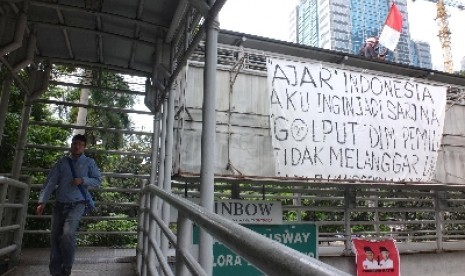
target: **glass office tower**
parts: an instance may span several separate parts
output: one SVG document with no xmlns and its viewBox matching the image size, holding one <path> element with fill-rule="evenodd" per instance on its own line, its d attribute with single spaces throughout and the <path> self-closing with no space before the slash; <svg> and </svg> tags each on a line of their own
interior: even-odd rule
<svg viewBox="0 0 465 276">
<path fill-rule="evenodd" d="M 301 0 L 296 8 L 296 12 L 294 13 L 296 25 L 296 32 L 295 41 L 302 44 L 354 54 L 358 54 L 359 50 L 362 46 L 366 38 L 373 36 L 379 36 L 384 25 L 392 0 Z M 410 42 L 407 9 L 407 0 L 396 0 L 395 2 L 403 16 L 403 28 L 399 42 L 395 51 L 388 54 L 388 59 L 401 63 L 407 64 L 411 64 L 411 53 L 413 50 Z"/>
<path fill-rule="evenodd" d="M 415 53 L 414 57 L 416 62 L 416 63 L 412 62 L 412 65 L 428 69 L 432 69 L 432 63 L 431 56 L 430 47 L 429 43 L 421 41 L 412 41 L 413 47 L 412 47 Z"/>
</svg>

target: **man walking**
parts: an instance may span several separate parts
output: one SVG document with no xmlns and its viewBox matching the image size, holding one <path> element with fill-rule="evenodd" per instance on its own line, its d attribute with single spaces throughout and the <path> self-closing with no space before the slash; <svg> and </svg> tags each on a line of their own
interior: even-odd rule
<svg viewBox="0 0 465 276">
<path fill-rule="evenodd" d="M 81 218 L 86 208 L 86 201 L 91 197 L 87 190 L 90 187 L 100 188 L 101 180 L 101 173 L 94 160 L 84 155 L 84 151 L 86 146 L 86 136 L 79 134 L 72 137 L 70 156 L 62 157 L 54 166 L 49 173 L 40 193 L 38 205 L 36 209 L 37 215 L 42 215 L 44 211 L 46 202 L 48 201 L 52 193 L 56 190 L 56 204 L 53 211 L 51 237 L 51 250 L 49 268 L 51 275 L 58 276 L 70 276 L 76 248 L 76 232 Z"/>
</svg>

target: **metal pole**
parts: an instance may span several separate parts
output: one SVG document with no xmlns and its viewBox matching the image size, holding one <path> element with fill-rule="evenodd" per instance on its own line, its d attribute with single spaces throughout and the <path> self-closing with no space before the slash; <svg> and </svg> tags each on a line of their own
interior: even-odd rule
<svg viewBox="0 0 465 276">
<path fill-rule="evenodd" d="M 14 244 L 18 245 L 18 250 L 13 254 L 12 258 L 12 262 L 15 266 L 19 261 L 21 253 L 23 235 L 26 222 L 27 213 L 28 205 L 30 190 L 30 184 L 32 183 L 26 183 L 29 185 L 25 188 L 20 190 L 19 193 L 19 197 L 21 201 L 22 206 L 21 209 L 17 210 L 16 224 L 20 225 L 19 229 L 15 231 L 14 240 Z"/>
<path fill-rule="evenodd" d="M 23 160 L 27 137 L 28 130 L 32 105 L 31 98 L 26 94 L 24 98 L 24 104 L 22 110 L 20 130 L 19 132 L 18 139 L 15 151 L 15 155 L 13 163 L 12 172 L 12 178 L 18 180 L 19 180 L 20 173 Z"/>
<path fill-rule="evenodd" d="M 159 165 L 160 131 L 160 111 L 156 111 L 153 117 L 153 127 L 151 165 L 150 185 L 155 185 L 159 172 L 158 173 Z M 147 261 L 146 263 L 148 271 L 150 275 L 156 271 L 157 261 L 155 250 L 152 245 L 150 241 L 151 237 L 157 237 L 157 225 L 155 221 L 151 217 L 150 212 L 148 217 L 149 221 L 149 234 L 148 232 L 149 239 L 147 243 L 148 249 Z M 158 67 L 161 63 L 162 57 L 162 51 L 163 45 L 161 39 L 158 39 L 156 47 L 156 54 L 154 57 L 154 63 L 152 69 L 152 81 L 157 83 L 158 79 Z M 158 203 L 159 199 L 154 194 L 150 194 L 150 210 L 156 212 L 158 211 Z M 149 89 L 156 89 L 152 84 Z M 159 243 L 159 238 L 155 240 Z"/>
<path fill-rule="evenodd" d="M 344 240 L 345 247 L 342 253 L 346 256 L 350 256 L 352 251 L 351 238 L 352 233 L 351 232 L 351 223 L 350 225 L 351 217 L 351 209 L 356 207 L 356 193 L 354 189 L 352 188 L 346 188 L 345 191 L 344 195 L 345 207 L 344 217 L 345 233 L 345 242 Z"/>
<path fill-rule="evenodd" d="M 437 250 L 438 252 L 442 252 L 444 249 L 443 243 L 444 227 L 444 210 L 447 204 L 445 199 L 447 194 L 443 191 L 436 191 L 435 194 L 435 212 L 436 228 Z"/>
<path fill-rule="evenodd" d="M 193 230 L 192 223 L 182 212 L 178 212 L 177 227 L 178 246 L 178 250 L 176 253 L 176 276 L 186 276 L 191 275 L 185 263 L 181 257 L 181 252 L 179 251 L 188 252 L 192 244 L 192 236 Z"/>
<path fill-rule="evenodd" d="M 141 193 L 141 195 L 139 201 L 138 227 L 137 232 L 138 237 L 137 238 L 138 241 L 143 241 L 144 239 L 144 221 L 143 223 L 144 217 L 145 201 L 146 193 Z M 141 242 L 137 244 L 137 251 L 136 264 L 138 275 L 143 275 L 143 265 L 146 260 L 146 256 L 144 256 L 144 253 L 143 242 Z M 143 190 L 145 182 L 141 184 L 141 190 Z"/>
<path fill-rule="evenodd" d="M 13 79 L 10 73 L 7 73 L 4 80 L 0 100 L 0 146 L 2 143 L 2 139 L 6 122 L 6 116 L 8 109 L 9 99 L 10 99 L 12 83 Z"/>
<path fill-rule="evenodd" d="M 155 181 L 157 180 L 158 172 L 157 173 L 158 168 L 159 156 L 158 154 L 160 145 L 159 141 L 160 137 L 160 111 L 154 115 L 153 126 L 154 131 L 153 135 L 152 146 L 152 171 L 150 177 L 150 185 L 155 185 Z M 156 266 L 157 262 L 155 250 L 152 244 L 148 241 L 148 257 L 147 261 L 148 269 L 150 275 L 156 270 Z M 157 229 L 158 229 L 156 221 L 149 216 L 150 220 L 149 227 L 149 239 L 150 241 L 150 237 L 157 237 Z M 158 211 L 158 202 L 161 200 L 155 195 L 150 193 L 150 207 L 152 211 Z M 154 239 L 159 243 L 159 239 Z"/>
<path fill-rule="evenodd" d="M 163 189 L 164 188 L 165 174 L 166 144 L 167 112 L 167 108 L 168 104 L 166 99 L 163 104 L 163 111 L 162 109 L 163 114 L 161 142 L 159 166 L 158 184 L 157 186 Z M 168 239 L 164 236 L 158 227 L 157 237 L 159 237 L 159 242 L 163 255 L 167 252 L 163 252 L 163 248 L 168 248 Z M 162 217 L 163 208 L 165 204 L 163 200 L 159 200 L 157 208 Z"/>
<path fill-rule="evenodd" d="M 167 115 L 166 132 L 165 158 L 163 189 L 167 192 L 171 192 L 171 185 L 172 163 L 173 141 L 174 110 L 174 90 L 171 90 L 169 94 L 168 101 Z M 170 221 L 170 205 L 166 202 L 164 202 L 162 210 L 162 220 L 168 225 Z M 164 256 L 167 257 L 168 255 L 168 244 L 165 238 L 166 241 L 162 244 L 162 251 Z"/>
<path fill-rule="evenodd" d="M 213 212 L 214 198 L 214 182 L 215 164 L 216 116 L 215 107 L 217 86 L 216 85 L 217 63 L 217 49 L 219 28 L 219 24 L 217 18 L 208 21 L 206 36 L 205 64 L 204 77 L 204 91 L 202 111 L 203 116 L 201 140 L 201 174 L 200 179 L 201 205 L 209 211 Z M 199 262 L 208 275 L 212 275 L 213 269 L 213 239 L 206 231 L 201 230 L 199 234 L 200 243 L 199 244 Z M 215 0 L 208 0 L 210 7 L 215 3 Z"/>
<path fill-rule="evenodd" d="M 141 276 L 144 276 L 149 275 L 148 270 L 148 268 L 150 260 L 148 259 L 149 239 L 150 213 L 151 207 L 150 203 L 151 203 L 150 193 L 146 193 L 144 197 L 144 201 L 143 226 L 144 235 L 143 236 L 143 253 L 144 259 L 143 257 Z"/>
<path fill-rule="evenodd" d="M 159 164 L 159 168 L 158 173 L 159 171 L 157 186 L 162 189 L 163 189 L 164 180 L 165 176 L 165 166 L 166 136 L 167 126 L 166 128 L 167 122 L 167 101 L 165 100 L 162 107 L 163 116 L 162 121 L 162 127 L 161 131 L 162 131 L 160 143 Z M 157 226 L 156 239 L 157 243 L 160 245 L 160 249 L 168 247 L 168 241 L 166 237 L 161 233 L 161 229 Z M 158 205 L 156 206 L 157 210 L 161 213 L 163 208 L 164 200 L 158 200 Z M 163 254 L 167 253 L 162 251 Z"/>
<path fill-rule="evenodd" d="M 158 132 L 156 144 L 158 157 L 156 158 L 158 170 L 157 168 L 157 186 L 162 187 L 164 179 L 164 160 L 165 150 L 164 150 L 166 135 L 166 131 L 164 131 L 166 124 L 166 105 L 162 105 L 158 111 L 158 114 L 156 114 L 157 125 L 155 128 L 155 121 L 154 124 L 154 129 Z M 155 57 L 156 61 L 154 71 L 154 80 L 153 85 L 159 78 L 159 68 L 162 63 L 163 59 L 164 51 L 163 42 L 162 38 L 157 40 L 156 50 L 157 52 Z M 161 229 L 154 223 L 156 229 L 155 234 L 155 240 L 160 247 L 161 242 L 160 237 L 161 233 Z M 154 205 L 155 210 L 159 213 L 161 212 L 161 207 L 162 201 L 156 196 L 156 201 Z M 165 93 L 164 91 L 160 91 L 156 90 L 155 99 L 159 99 L 158 93 Z M 155 100 L 155 110 L 158 104 Z M 160 123 L 160 119 L 162 120 Z"/>
</svg>

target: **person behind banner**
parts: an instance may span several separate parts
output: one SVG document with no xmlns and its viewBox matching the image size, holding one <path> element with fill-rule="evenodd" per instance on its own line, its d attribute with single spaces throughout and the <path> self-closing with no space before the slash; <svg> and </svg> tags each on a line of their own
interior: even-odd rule
<svg viewBox="0 0 465 276">
<path fill-rule="evenodd" d="M 378 44 L 379 46 L 379 41 L 377 37 L 371 37 L 367 39 L 366 39 L 365 43 L 364 43 L 362 48 L 360 51 L 360 55 L 366 57 L 364 58 L 371 59 L 384 60 L 387 53 L 387 49 L 381 53 L 379 53 L 379 49 Z"/>
<path fill-rule="evenodd" d="M 101 184 L 101 173 L 94 160 L 84 155 L 84 151 L 86 146 L 86 136 L 77 133 L 72 139 L 70 151 L 71 155 L 62 157 L 54 166 L 49 173 L 40 193 L 36 212 L 39 216 L 43 214 L 46 203 L 54 191 L 56 195 L 56 203 L 53 211 L 51 233 L 51 248 L 49 268 L 51 275 L 60 276 L 69 276 L 74 262 L 74 258 L 76 247 L 76 233 L 82 216 L 86 207 L 87 195 L 86 196 L 88 187 L 98 188 Z"/>
<path fill-rule="evenodd" d="M 374 259 L 374 253 L 370 247 L 369 246 L 365 246 L 364 249 L 366 258 L 363 262 L 362 265 L 364 270 L 370 270 L 379 269 L 379 265 L 377 261 L 375 260 Z"/>
<path fill-rule="evenodd" d="M 394 260 L 390 259 L 390 253 L 386 247 L 379 247 L 382 258 L 380 261 L 379 266 L 380 268 L 385 269 L 392 269 L 394 266 L 393 261 Z"/>
</svg>

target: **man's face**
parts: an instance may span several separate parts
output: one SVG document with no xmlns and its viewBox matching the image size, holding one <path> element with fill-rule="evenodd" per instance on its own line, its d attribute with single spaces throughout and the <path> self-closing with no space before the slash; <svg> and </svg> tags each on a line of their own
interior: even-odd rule
<svg viewBox="0 0 465 276">
<path fill-rule="evenodd" d="M 73 140 L 71 144 L 71 154 L 74 156 L 79 156 L 84 152 L 85 148 L 85 143 L 83 141 L 77 140 Z"/>
<path fill-rule="evenodd" d="M 373 261 L 373 252 L 369 251 L 366 251 L 365 254 L 366 254 L 366 258 L 371 261 L 372 259 Z"/>
<path fill-rule="evenodd" d="M 389 257 L 389 252 L 387 251 L 381 251 L 381 256 L 382 254 L 383 259 L 388 259 Z"/>
</svg>

